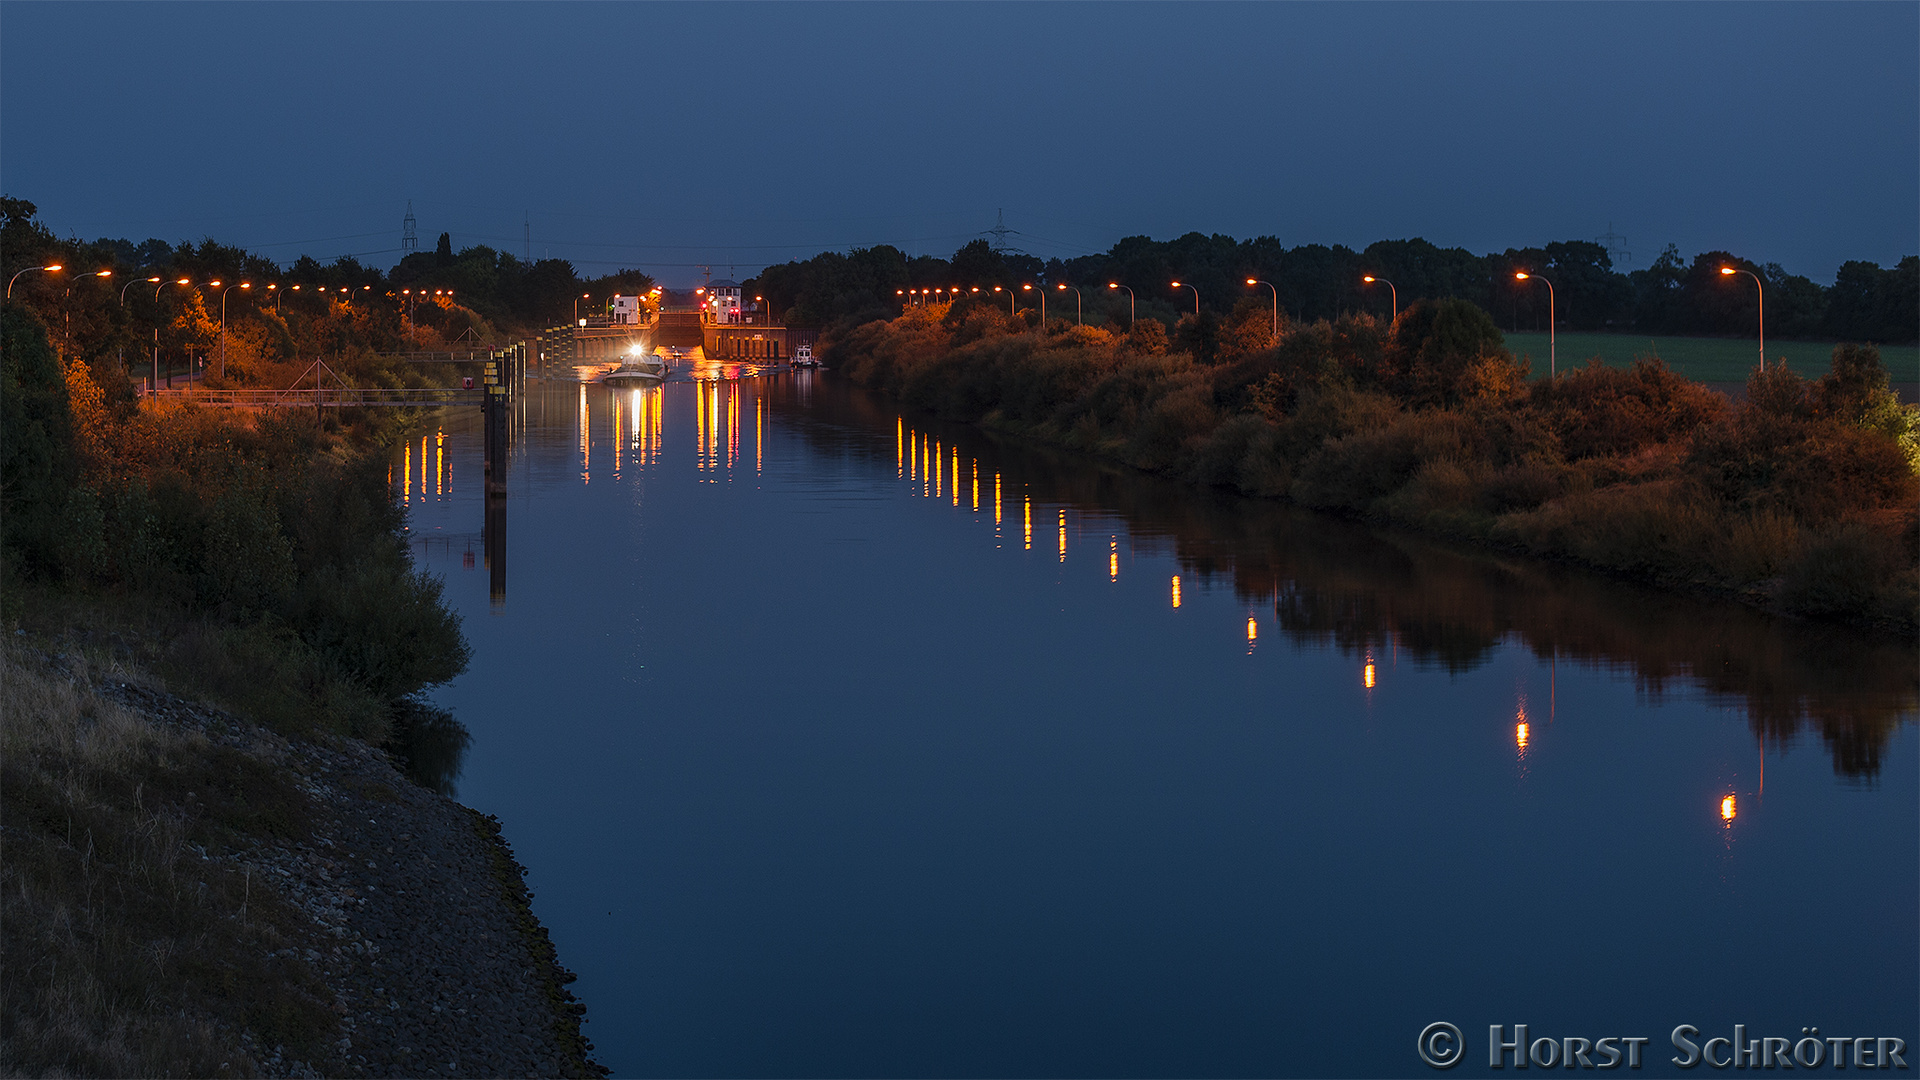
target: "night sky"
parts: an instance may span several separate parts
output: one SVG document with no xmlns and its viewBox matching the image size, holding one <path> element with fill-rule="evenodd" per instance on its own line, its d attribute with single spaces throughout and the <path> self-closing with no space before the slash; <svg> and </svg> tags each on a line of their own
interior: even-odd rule
<svg viewBox="0 0 1920 1080">
<path fill-rule="evenodd" d="M 697 279 L 699 263 L 733 276 L 828 249 L 884 243 L 943 257 L 1005 216 L 1017 247 L 1047 258 L 1105 250 L 1122 236 L 1212 232 L 1354 246 L 1411 236 L 1479 252 L 1623 233 L 1637 269 L 1671 242 L 1685 255 L 1717 248 L 1827 282 L 1845 259 L 1891 263 L 1920 249 L 1920 4 L 1189 5 L 0 4 L 0 183 L 63 236 L 223 240 L 281 260 L 352 253 L 382 268 L 398 260 L 403 212 L 411 199 L 424 248 L 449 231 L 456 249 L 481 242 L 519 254 L 530 219 L 533 257 L 567 257 L 586 275 L 637 265 L 672 285 Z"/>
</svg>

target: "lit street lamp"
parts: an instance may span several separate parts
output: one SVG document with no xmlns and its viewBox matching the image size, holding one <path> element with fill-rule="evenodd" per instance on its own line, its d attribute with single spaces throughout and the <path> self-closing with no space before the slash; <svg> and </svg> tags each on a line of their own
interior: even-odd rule
<svg viewBox="0 0 1920 1080">
<path fill-rule="evenodd" d="M 227 294 L 236 288 L 247 290 L 251 288 L 250 282 L 242 282 L 226 287 L 222 292 L 220 343 L 220 355 L 219 376 L 224 379 L 225 360 L 227 355 L 227 345 L 226 316 L 225 311 Z"/>
<path fill-rule="evenodd" d="M 1011 317 L 1015 312 L 1014 303 L 1014 297 L 1011 290 L 1003 290 L 1003 287 L 996 285 L 992 290 L 997 293 L 1007 291 L 1009 302 L 1009 311 Z"/>
<path fill-rule="evenodd" d="M 63 335 L 65 348 L 71 349 L 71 310 L 70 301 L 73 287 L 88 277 L 101 278 L 110 277 L 112 273 L 110 269 L 81 275 L 75 279 L 70 280 L 63 296 Z"/>
<path fill-rule="evenodd" d="M 1117 283 L 1110 283 L 1108 287 L 1111 290 L 1123 290 L 1127 292 L 1129 296 L 1129 330 L 1131 330 L 1135 316 L 1135 299 L 1133 291 L 1128 287 L 1120 285 Z"/>
<path fill-rule="evenodd" d="M 1390 281 L 1371 275 L 1363 276 L 1363 283 L 1371 284 L 1376 282 L 1389 285 L 1392 307 L 1392 315 L 1391 322 L 1397 322 L 1397 290 Z"/>
<path fill-rule="evenodd" d="M 152 367 L 152 388 L 157 391 L 159 387 L 159 320 L 157 306 L 159 295 L 167 283 L 157 278 L 147 280 L 159 282 L 154 291 L 154 302 L 156 306 L 156 319 L 153 331 Z M 180 286 L 186 286 L 191 284 L 190 278 L 183 277 L 170 283 Z M 170 366 L 168 380 L 170 387 L 171 379 Z"/>
<path fill-rule="evenodd" d="M 1040 320 L 1039 327 L 1043 332 L 1046 321 L 1045 300 L 1044 286 L 1037 291 L 1040 299 Z M 1022 286 L 1023 291 L 1035 291 L 1033 285 L 1029 283 Z"/>
<path fill-rule="evenodd" d="M 132 284 L 139 283 L 141 279 L 130 279 L 123 288 L 120 298 L 120 305 L 125 308 L 126 298 L 126 293 Z M 162 277 L 155 276 L 144 280 L 148 283 L 158 283 L 163 281 Z M 156 302 L 158 291 L 156 288 Z"/>
<path fill-rule="evenodd" d="M 1080 292 L 1077 288 L 1064 284 L 1060 284 L 1056 286 L 1058 290 L 1063 291 L 1070 290 L 1075 292 L 1076 298 L 1076 325 L 1083 325 L 1082 316 L 1082 300 Z"/>
<path fill-rule="evenodd" d="M 1263 284 L 1269 288 L 1273 295 L 1273 310 L 1272 337 L 1278 338 L 1278 316 L 1277 289 L 1270 283 L 1249 277 L 1245 283 L 1250 287 Z"/>
<path fill-rule="evenodd" d="M 1538 280 L 1546 284 L 1549 289 L 1550 370 L 1550 377 L 1557 377 L 1557 367 L 1554 306 L 1554 290 L 1551 282 L 1544 278 L 1524 272 L 1516 272 L 1515 276 L 1516 280 Z"/>
<path fill-rule="evenodd" d="M 278 290 L 275 295 L 275 303 L 276 315 L 280 314 L 280 307 L 282 298 L 290 291 L 298 291 L 303 287 L 297 284 L 286 289 Z M 277 289 L 277 286 L 269 286 L 273 289 Z"/>
<path fill-rule="evenodd" d="M 15 281 L 25 273 L 35 271 L 60 272 L 64 267 L 60 264 L 49 264 L 51 265 L 24 268 L 11 277 L 5 293 L 5 298 L 10 300 L 11 290 Z"/>
<path fill-rule="evenodd" d="M 578 311 L 579 299 L 590 298 L 590 294 L 582 294 L 574 299 L 574 321 L 576 326 L 583 326 L 584 324 L 580 319 Z M 704 289 L 695 290 L 700 293 L 704 293 Z"/>
<path fill-rule="evenodd" d="M 1197 317 L 1200 310 L 1200 302 L 1198 292 L 1196 287 L 1189 284 L 1184 284 L 1178 281 L 1172 281 L 1171 286 L 1175 288 L 1186 287 L 1193 291 L 1195 299 L 1195 313 Z"/>
<path fill-rule="evenodd" d="M 1766 362 L 1764 343 L 1764 288 L 1762 280 L 1752 271 L 1730 267 L 1721 267 L 1719 271 L 1722 276 L 1730 276 L 1740 273 L 1744 273 L 1753 278 L 1756 282 L 1759 298 L 1759 347 L 1760 365 L 1764 369 Z"/>
</svg>

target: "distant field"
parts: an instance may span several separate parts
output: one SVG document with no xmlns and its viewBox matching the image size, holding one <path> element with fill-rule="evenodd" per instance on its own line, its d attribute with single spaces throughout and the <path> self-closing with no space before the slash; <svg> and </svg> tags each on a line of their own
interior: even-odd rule
<svg viewBox="0 0 1920 1080">
<path fill-rule="evenodd" d="M 1558 360 L 1561 371 L 1580 366 L 1596 355 L 1608 366 L 1629 366 L 1637 356 L 1658 355 L 1669 367 L 1690 378 L 1705 382 L 1744 382 L 1758 361 L 1757 341 L 1711 338 L 1670 337 L 1654 338 L 1625 334 L 1566 333 L 1558 335 Z M 1770 340 L 1766 348 L 1770 361 L 1785 357 L 1790 368 L 1804 376 L 1818 376 L 1828 371 L 1833 343 Z M 1893 383 L 1920 381 L 1920 346 L 1880 346 L 1881 357 Z M 1507 333 L 1506 344 L 1517 355 L 1527 354 L 1532 360 L 1532 375 L 1539 378 L 1548 374 L 1549 342 L 1546 333 Z"/>
</svg>

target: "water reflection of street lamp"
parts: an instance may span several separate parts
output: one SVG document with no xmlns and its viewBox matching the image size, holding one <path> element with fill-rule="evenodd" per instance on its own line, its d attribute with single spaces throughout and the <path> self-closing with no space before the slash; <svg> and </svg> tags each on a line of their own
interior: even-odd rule
<svg viewBox="0 0 1920 1080">
<path fill-rule="evenodd" d="M 1764 288 L 1763 283 L 1759 276 L 1751 271 L 1729 267 L 1721 267 L 1719 271 L 1722 276 L 1731 276 L 1738 273 L 1744 273 L 1756 280 L 1756 286 L 1759 296 L 1759 345 L 1760 365 L 1764 369 L 1766 362 L 1764 343 Z"/>
<path fill-rule="evenodd" d="M 1392 308 L 1391 322 L 1397 322 L 1397 290 L 1390 281 L 1371 275 L 1367 275 L 1362 278 L 1363 283 L 1371 284 L 1376 282 L 1389 285 Z"/>
<path fill-rule="evenodd" d="M 1062 291 L 1070 290 L 1075 292 L 1076 298 L 1076 325 L 1083 325 L 1082 317 L 1081 313 L 1082 309 L 1082 300 L 1080 292 L 1077 288 L 1064 284 L 1060 284 L 1055 287 Z"/>
<path fill-rule="evenodd" d="M 1555 337 L 1554 290 L 1551 282 L 1544 278 L 1524 272 L 1515 272 L 1516 280 L 1538 280 L 1546 284 L 1549 289 L 1550 370 L 1550 377 L 1557 377 L 1557 363 Z"/>
<path fill-rule="evenodd" d="M 1172 281 L 1171 286 L 1175 288 L 1186 287 L 1193 291 L 1195 299 L 1195 315 L 1198 316 L 1200 309 L 1200 302 L 1198 292 L 1196 287 L 1189 284 L 1184 284 L 1178 281 Z"/>
<path fill-rule="evenodd" d="M 1110 283 L 1108 287 L 1111 290 L 1123 290 L 1127 292 L 1129 296 L 1129 330 L 1131 330 L 1135 317 L 1135 297 L 1133 291 L 1128 287 L 1115 283 Z"/>
</svg>

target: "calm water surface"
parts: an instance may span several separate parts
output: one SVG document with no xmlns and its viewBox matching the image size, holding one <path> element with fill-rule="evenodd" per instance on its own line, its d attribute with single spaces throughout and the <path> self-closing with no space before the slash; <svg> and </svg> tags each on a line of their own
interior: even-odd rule
<svg viewBox="0 0 1920 1080">
<path fill-rule="evenodd" d="M 588 1012 L 599 1060 L 629 1076 L 1423 1075 L 1415 1040 L 1430 1021 L 1452 1021 L 1467 1033 L 1466 1073 L 1485 1074 L 1487 1025 L 1527 1023 L 1533 1036 L 1647 1036 L 1646 1072 L 1673 1072 L 1668 1032 L 1685 1022 L 1711 1034 L 1896 1036 L 1920 1046 L 1920 826 L 1916 822 L 1916 665 L 1912 643 L 1806 627 L 1203 492 L 913 416 L 817 374 L 627 390 L 533 383 L 489 551 L 475 416 L 453 413 L 395 460 L 418 549 L 465 617 L 473 667 L 438 696 L 473 732 L 458 794 L 502 819 Z"/>
</svg>

